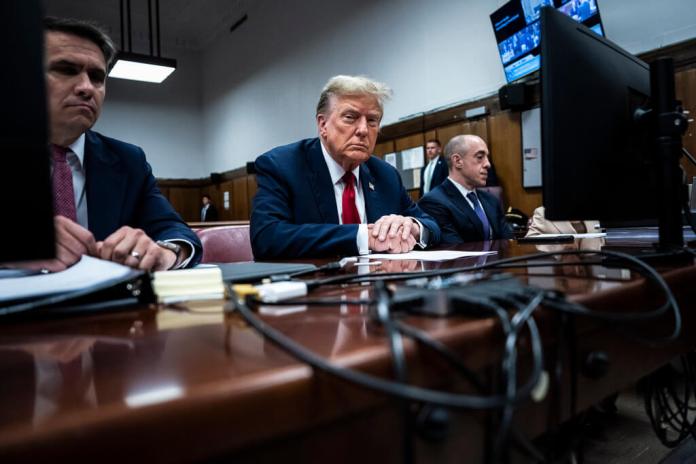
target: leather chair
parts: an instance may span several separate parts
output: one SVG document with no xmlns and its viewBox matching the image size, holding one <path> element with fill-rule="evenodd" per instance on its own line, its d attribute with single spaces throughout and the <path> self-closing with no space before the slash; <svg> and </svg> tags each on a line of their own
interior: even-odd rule
<svg viewBox="0 0 696 464">
<path fill-rule="evenodd" d="M 202 263 L 218 263 L 248 261 L 254 260 L 250 242 L 249 225 L 237 225 L 233 226 L 225 226 L 208 228 L 195 230 L 202 243 L 203 249 Z"/>
</svg>

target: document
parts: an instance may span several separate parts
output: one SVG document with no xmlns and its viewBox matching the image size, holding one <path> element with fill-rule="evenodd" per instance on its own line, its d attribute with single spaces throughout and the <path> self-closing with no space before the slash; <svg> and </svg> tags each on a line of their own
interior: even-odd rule
<svg viewBox="0 0 696 464">
<path fill-rule="evenodd" d="M 0 279 L 0 303 L 19 299 L 46 296 L 53 294 L 65 293 L 85 289 L 112 281 L 116 282 L 131 275 L 136 276 L 141 272 L 123 265 L 88 256 L 82 256 L 81 261 L 61 272 L 20 277 Z"/>
<path fill-rule="evenodd" d="M 463 251 L 441 250 L 434 251 L 413 251 L 405 253 L 385 254 L 377 254 L 379 253 L 364 255 L 359 258 L 398 260 L 411 260 L 434 261 L 444 261 L 468 257 L 477 257 L 487 255 L 496 254 L 498 251 Z"/>
<path fill-rule="evenodd" d="M 422 168 L 424 165 L 423 147 L 419 146 L 401 151 L 402 165 L 402 170 L 407 170 L 411 169 Z"/>
</svg>

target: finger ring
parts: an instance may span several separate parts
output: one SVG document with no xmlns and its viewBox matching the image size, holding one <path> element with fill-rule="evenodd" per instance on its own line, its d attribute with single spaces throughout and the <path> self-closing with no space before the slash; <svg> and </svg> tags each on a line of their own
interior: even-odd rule
<svg viewBox="0 0 696 464">
<path fill-rule="evenodd" d="M 140 253 L 136 251 L 133 251 L 129 254 L 136 259 L 139 259 L 141 255 L 140 254 Z"/>
</svg>

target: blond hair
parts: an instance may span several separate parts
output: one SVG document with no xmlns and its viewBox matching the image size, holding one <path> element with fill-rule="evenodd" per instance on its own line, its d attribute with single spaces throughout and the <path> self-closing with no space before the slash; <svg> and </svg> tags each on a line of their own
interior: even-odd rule
<svg viewBox="0 0 696 464">
<path fill-rule="evenodd" d="M 338 75 L 329 79 L 322 91 L 317 105 L 316 114 L 325 114 L 328 112 L 332 97 L 355 96 L 369 95 L 374 97 L 378 102 L 380 113 L 383 113 L 383 102 L 390 98 L 392 91 L 386 84 L 376 81 L 364 76 L 358 76 Z"/>
</svg>

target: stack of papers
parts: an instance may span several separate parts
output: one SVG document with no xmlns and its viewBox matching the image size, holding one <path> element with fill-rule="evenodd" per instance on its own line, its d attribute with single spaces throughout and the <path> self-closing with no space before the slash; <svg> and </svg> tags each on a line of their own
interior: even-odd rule
<svg viewBox="0 0 696 464">
<path fill-rule="evenodd" d="M 223 282 L 221 269 L 217 267 L 205 267 L 201 268 L 171 271 L 163 271 L 155 272 L 152 284 L 154 293 L 157 295 L 158 302 L 165 303 L 171 303 L 189 300 L 197 300 L 220 299 L 224 298 L 225 290 Z"/>
</svg>

